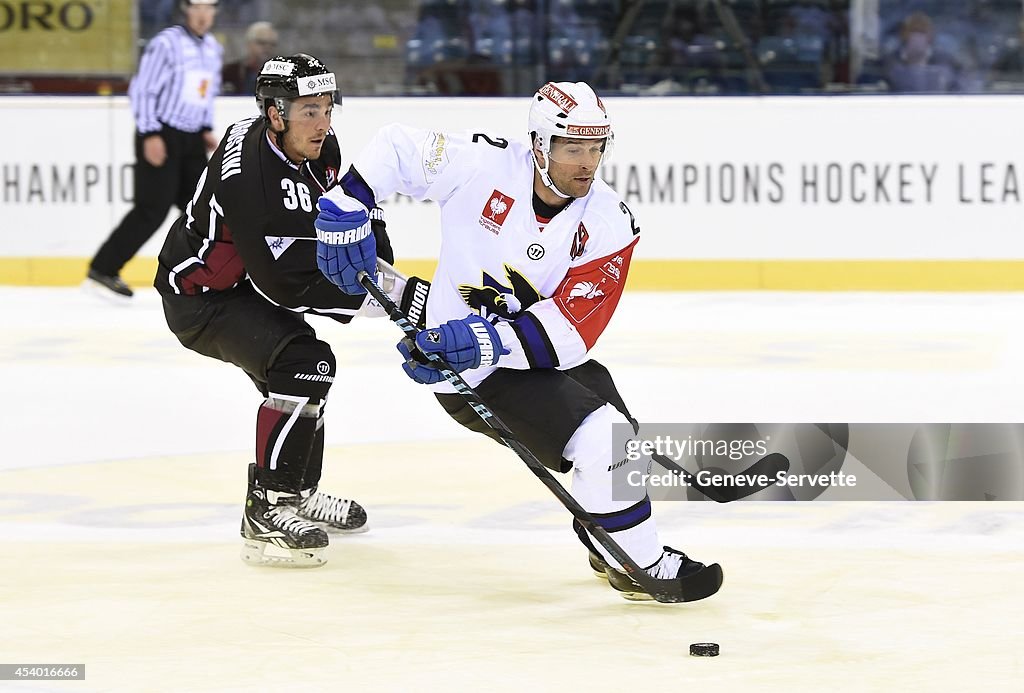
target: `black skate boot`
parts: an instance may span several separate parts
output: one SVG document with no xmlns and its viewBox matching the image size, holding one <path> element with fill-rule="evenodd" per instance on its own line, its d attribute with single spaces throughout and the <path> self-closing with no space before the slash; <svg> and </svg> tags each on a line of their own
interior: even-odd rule
<svg viewBox="0 0 1024 693">
<path fill-rule="evenodd" d="M 299 495 L 273 491 L 260 486 L 255 482 L 255 465 L 250 465 L 249 486 L 241 527 L 243 547 L 240 555 L 243 561 L 252 565 L 266 565 L 286 567 L 317 567 L 326 563 L 327 534 L 312 523 L 299 517 L 296 513 Z"/>
<path fill-rule="evenodd" d="M 364 508 L 353 500 L 338 498 L 320 491 L 315 486 L 311 489 L 303 490 L 300 495 L 300 501 L 296 509 L 298 516 L 316 524 L 331 533 L 352 534 L 366 532 L 369 528 L 367 524 L 367 515 Z"/>
<path fill-rule="evenodd" d="M 682 601 L 695 601 L 712 596 L 720 589 L 723 579 L 722 568 L 716 563 L 708 566 L 688 558 L 686 554 L 666 546 L 663 554 L 659 561 L 645 569 L 647 573 L 656 579 L 678 579 L 682 584 Z M 626 599 L 634 601 L 645 601 L 654 599 L 642 587 L 626 574 L 610 566 L 597 556 L 600 562 L 606 565 L 606 575 L 610 585 Z M 590 564 L 596 571 L 593 553 Z"/>
<path fill-rule="evenodd" d="M 134 292 L 118 275 L 106 275 L 90 268 L 83 286 L 92 293 L 100 296 L 105 299 L 121 302 L 131 298 Z"/>
</svg>

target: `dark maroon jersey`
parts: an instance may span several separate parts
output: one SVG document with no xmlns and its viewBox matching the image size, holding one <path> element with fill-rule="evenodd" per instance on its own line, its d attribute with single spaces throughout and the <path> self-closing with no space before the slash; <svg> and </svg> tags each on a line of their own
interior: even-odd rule
<svg viewBox="0 0 1024 693">
<path fill-rule="evenodd" d="M 327 134 L 319 159 L 296 166 L 269 140 L 265 118 L 253 117 L 230 125 L 199 180 L 193 196 L 184 213 L 172 225 L 158 258 L 159 266 L 154 285 L 163 294 L 206 295 L 229 290 L 247 281 L 270 302 L 294 311 L 326 315 L 347 322 L 363 302 L 364 296 L 348 296 L 324 277 L 317 267 L 314 221 L 317 215 L 316 203 L 321 194 L 338 183 L 341 160 L 340 146 L 333 130 Z"/>
</svg>

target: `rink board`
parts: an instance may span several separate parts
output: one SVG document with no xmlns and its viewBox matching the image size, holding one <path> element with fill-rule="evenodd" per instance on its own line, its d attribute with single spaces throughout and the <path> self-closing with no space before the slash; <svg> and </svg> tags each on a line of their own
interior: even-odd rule
<svg viewBox="0 0 1024 693">
<path fill-rule="evenodd" d="M 643 230 L 631 278 L 634 287 L 652 289 L 1021 290 L 1024 236 L 1018 232 L 1024 169 L 1006 140 L 1024 116 L 1024 100 L 1013 97 L 879 97 L 855 98 L 608 98 L 618 141 L 613 155 L 600 174 L 621 194 Z M 132 195 L 132 118 L 124 97 L 2 97 L 0 114 L 38 131 L 9 141 L 0 155 L 0 200 L 4 222 L 0 247 L 0 284 L 67 285 L 80 281 L 86 261 L 129 208 Z M 398 121 L 427 128 L 488 133 L 510 139 L 523 138 L 525 102 L 521 99 L 353 98 L 335 121 L 347 161 L 357 153 L 381 124 Z M 398 257 L 423 261 L 436 257 L 439 239 L 437 206 L 396 197 L 383 202 Z M 126 273 L 134 284 L 148 283 L 163 233 L 157 233 Z M 217 106 L 217 129 L 255 112 L 251 98 L 221 98 Z"/>
</svg>

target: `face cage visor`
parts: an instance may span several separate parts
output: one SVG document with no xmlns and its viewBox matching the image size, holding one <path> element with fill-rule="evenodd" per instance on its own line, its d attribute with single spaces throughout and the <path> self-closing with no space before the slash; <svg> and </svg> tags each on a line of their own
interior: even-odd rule
<svg viewBox="0 0 1024 693">
<path fill-rule="evenodd" d="M 614 150 L 614 134 L 610 133 L 606 138 L 573 138 L 560 135 L 552 137 L 546 153 L 549 160 L 562 165 L 579 166 L 585 165 L 591 168 L 596 168 L 610 161 Z"/>
</svg>

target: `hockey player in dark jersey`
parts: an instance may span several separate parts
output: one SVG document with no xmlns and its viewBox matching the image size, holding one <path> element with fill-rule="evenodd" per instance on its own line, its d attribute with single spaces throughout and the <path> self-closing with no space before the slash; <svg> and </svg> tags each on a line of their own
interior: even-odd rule
<svg viewBox="0 0 1024 693">
<path fill-rule="evenodd" d="M 183 215 L 172 226 L 161 251 L 155 286 L 162 296 L 167 325 L 183 345 L 194 351 L 241 367 L 265 397 L 256 418 L 256 462 L 250 465 L 248 490 L 242 524 L 243 560 L 256 565 L 316 566 L 326 562 L 327 531 L 358 532 L 367 530 L 366 512 L 358 503 L 319 491 L 324 445 L 323 414 L 326 397 L 335 377 L 336 361 L 330 346 L 316 337 L 304 314 L 324 315 L 346 324 L 355 316 L 381 313 L 379 306 L 362 296 L 347 296 L 317 270 L 314 222 L 318 197 L 340 183 L 341 151 L 331 124 L 332 109 L 340 102 L 334 74 L 314 57 L 303 54 L 269 59 L 257 79 L 256 98 L 261 115 L 231 124 L 210 160 Z M 379 208 L 344 222 L 338 229 L 374 235 L 378 255 L 391 262 L 393 255 Z M 406 285 L 401 277 L 382 277 L 400 302 Z M 407 285 L 410 304 L 418 279 L 412 278 Z"/>
</svg>

